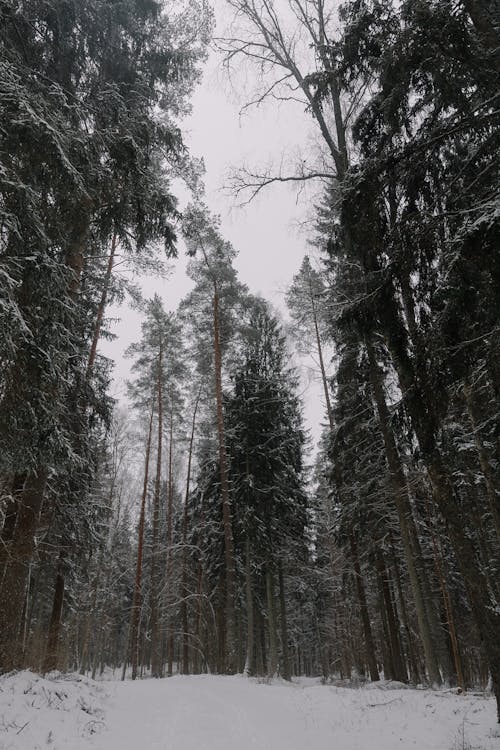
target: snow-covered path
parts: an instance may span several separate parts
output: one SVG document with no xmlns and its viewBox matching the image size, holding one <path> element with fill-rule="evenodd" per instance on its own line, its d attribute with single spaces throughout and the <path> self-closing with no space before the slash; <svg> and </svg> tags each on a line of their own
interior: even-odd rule
<svg viewBox="0 0 500 750">
<path fill-rule="evenodd" d="M 499 750 L 500 740 L 493 699 L 478 696 L 421 690 L 376 688 L 352 689 L 323 686 L 312 679 L 291 685 L 284 683 L 262 684 L 240 677 L 195 676 L 121 683 L 42 679 L 26 673 L 0 681 L 0 750 L 195 750 L 399 750 L 403 748 L 423 750 Z"/>
<path fill-rule="evenodd" d="M 470 697 L 462 698 L 449 693 L 406 690 L 356 690 L 323 686 L 316 684 L 290 686 L 284 683 L 261 684 L 238 677 L 177 677 L 158 682 L 149 680 L 138 684 L 127 683 L 115 687 L 114 706 L 108 710 L 109 744 L 103 744 L 104 737 L 96 738 L 95 748 L 165 750 L 289 750 L 294 748 L 308 750 L 352 750 L 418 748 L 422 750 L 443 750 L 461 747 L 462 725 L 466 739 L 476 748 L 476 741 L 483 738 L 485 721 L 494 727 L 493 701 Z M 499 747 L 499 738 L 492 737 L 490 748 Z"/>
</svg>

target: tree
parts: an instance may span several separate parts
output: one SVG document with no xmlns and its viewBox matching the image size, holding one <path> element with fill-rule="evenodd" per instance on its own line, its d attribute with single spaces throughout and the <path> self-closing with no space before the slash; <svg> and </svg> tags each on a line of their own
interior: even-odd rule
<svg viewBox="0 0 500 750">
<path fill-rule="evenodd" d="M 309 257 L 305 256 L 298 274 L 294 276 L 292 284 L 288 290 L 286 300 L 294 325 L 294 335 L 302 351 L 310 354 L 311 348 L 316 350 L 325 400 L 325 404 L 330 427 L 333 434 L 334 426 L 329 383 L 324 358 L 324 344 L 326 336 L 325 332 L 327 323 L 324 307 L 324 303 L 326 296 L 326 289 L 324 281 L 319 272 L 312 268 Z"/>
<path fill-rule="evenodd" d="M 274 677 L 278 666 L 277 643 L 277 610 L 274 590 L 277 576 L 280 582 L 282 641 L 282 669 L 285 677 L 290 678 L 289 666 L 283 571 L 292 549 L 296 555 L 304 555 L 304 538 L 307 521 L 307 497 L 304 486 L 305 475 L 303 457 L 305 440 L 298 398 L 296 376 L 286 365 L 287 355 L 286 343 L 277 321 L 261 300 L 250 313 L 247 331 L 240 356 L 241 363 L 233 375 L 234 387 L 227 401 L 228 450 L 235 511 L 235 537 L 237 551 L 245 571 L 247 622 L 247 642 L 246 671 L 252 673 L 255 669 L 254 653 L 254 586 L 262 586 L 265 592 L 269 642 L 268 674 Z"/>
<path fill-rule="evenodd" d="M 222 389 L 222 355 L 232 333 L 231 326 L 235 313 L 236 300 L 244 304 L 244 298 L 239 300 L 244 289 L 236 280 L 236 275 L 231 263 L 234 253 L 231 247 L 220 235 L 217 222 L 203 205 L 192 205 L 184 214 L 184 233 L 190 255 L 201 254 L 201 259 L 191 265 L 191 272 L 197 283 L 195 289 L 184 303 L 184 307 L 193 306 L 198 299 L 206 310 L 207 301 L 211 301 L 212 309 L 211 324 L 206 316 L 202 329 L 198 326 L 198 336 L 203 331 L 207 335 L 209 326 L 213 345 L 208 367 L 213 373 L 216 410 L 218 446 L 218 460 L 220 479 L 225 556 L 225 646 L 226 670 L 232 672 L 236 669 L 235 622 L 235 565 L 231 502 L 228 475 Z M 206 358 L 208 351 L 206 345 L 199 349 L 199 366 L 204 369 L 207 365 Z M 225 305 L 222 314 L 220 308 L 221 302 Z"/>
<path fill-rule="evenodd" d="M 497 317 L 487 304 L 480 312 L 474 301 L 478 293 L 492 301 L 495 270 L 481 256 L 498 232 L 498 223 L 490 212 L 489 201 L 498 188 L 493 177 L 497 156 L 495 114 L 490 105 L 496 73 L 490 57 L 475 39 L 468 14 L 445 3 L 435 6 L 424 2 L 416 9 L 410 5 L 378 7 L 369 22 L 368 5 L 360 16 L 353 4 L 346 14 L 346 75 L 366 75 L 366 58 L 361 50 L 368 34 L 376 38 L 380 49 L 372 68 L 377 84 L 355 128 L 363 156 L 353 183 L 347 187 L 343 211 L 362 269 L 379 280 L 368 317 L 386 339 L 405 404 L 430 481 L 434 500 L 448 526 L 449 534 L 488 657 L 498 701 L 499 657 L 495 608 L 492 604 L 489 574 L 479 563 L 476 546 L 464 531 L 463 520 L 465 511 L 470 529 L 478 529 L 473 514 L 457 493 L 445 456 L 443 439 L 447 417 L 454 399 L 454 391 L 465 380 L 474 360 L 488 361 L 493 346 L 490 333 Z M 445 55 L 433 29 L 447 29 L 448 48 Z M 390 80 L 391 100 L 379 106 Z M 383 148 L 373 163 L 372 156 L 383 142 Z M 464 309 L 462 294 L 467 290 L 468 304 Z M 432 58 L 436 62 L 430 67 L 424 61 Z M 431 107 L 427 93 L 432 90 Z M 471 262 L 478 273 L 471 273 Z M 494 544 L 490 554 L 495 559 Z M 366 308 L 361 314 L 368 319 Z"/>
<path fill-rule="evenodd" d="M 153 415 L 156 415 L 156 470 L 154 482 L 151 552 L 150 618 L 151 638 L 151 670 L 154 677 L 162 676 L 160 620 L 160 592 L 161 588 L 160 557 L 160 525 L 161 521 L 160 494 L 162 479 L 164 413 L 170 413 L 170 451 L 172 450 L 173 418 L 174 411 L 179 409 L 177 392 L 178 382 L 184 375 L 183 346 L 180 327 L 173 315 L 166 313 L 159 297 L 155 296 L 147 305 L 141 341 L 129 347 L 128 354 L 135 357 L 133 369 L 137 374 L 135 382 L 130 384 L 129 392 L 137 409 L 149 408 L 150 416 L 146 448 L 146 457 L 143 488 L 140 509 L 136 580 L 131 617 L 130 637 L 132 665 L 132 679 L 136 678 L 139 616 L 141 595 L 142 564 L 145 517 L 145 507 L 148 483 L 148 468 L 153 426 Z M 172 529 L 172 502 L 168 502 L 168 525 Z M 171 546 L 171 538 L 166 541 Z"/>
<path fill-rule="evenodd" d="M 27 5 L 2 4 L 1 61 L 4 85 L 0 94 L 1 120 L 9 124 L 1 133 L 2 163 L 0 193 L 3 322 L 13 333 L 2 342 L 1 470 L 14 489 L 8 544 L 11 556 L 4 570 L 1 599 L 2 639 L 0 646 L 0 669 L 9 669 L 15 661 L 15 643 L 26 589 L 28 567 L 35 551 L 36 531 L 46 492 L 55 473 L 72 474 L 86 445 L 84 430 L 93 417 L 88 406 L 103 383 L 100 375 L 91 383 L 82 377 L 99 323 L 99 297 L 104 306 L 102 289 L 95 285 L 95 262 L 109 241 L 144 250 L 152 240 L 162 240 L 170 254 L 174 251 L 176 207 L 168 182 L 168 163 L 186 162 L 175 118 L 184 108 L 203 55 L 211 19 L 204 6 L 165 11 L 156 3 L 131 2 L 116 17 L 109 3 L 80 3 L 72 8 L 58 0 L 48 4 L 35 0 Z M 98 323 L 86 328 L 88 315 L 96 316 Z M 160 125 L 158 108 L 167 115 Z"/>
</svg>

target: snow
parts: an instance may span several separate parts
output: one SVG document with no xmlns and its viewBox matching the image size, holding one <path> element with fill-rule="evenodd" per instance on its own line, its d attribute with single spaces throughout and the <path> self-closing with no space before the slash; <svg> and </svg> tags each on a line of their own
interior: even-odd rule
<svg viewBox="0 0 500 750">
<path fill-rule="evenodd" d="M 479 694 L 458 695 L 453 691 L 414 690 L 395 683 L 382 683 L 365 689 L 321 685 L 318 680 L 301 679 L 291 685 L 282 681 L 264 682 L 243 677 L 195 676 L 131 682 L 97 682 L 75 675 L 51 675 L 44 679 L 30 672 L 21 672 L 0 678 L 0 750 L 231 750 L 392 750 L 406 748 L 428 750 L 498 750 L 500 738 L 492 697 Z"/>
</svg>

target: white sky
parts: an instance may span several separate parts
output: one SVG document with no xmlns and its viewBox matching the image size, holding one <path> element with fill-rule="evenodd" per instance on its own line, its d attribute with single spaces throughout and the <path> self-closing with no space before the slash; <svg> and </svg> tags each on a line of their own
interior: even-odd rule
<svg viewBox="0 0 500 750">
<path fill-rule="evenodd" d="M 300 148 L 307 147 L 312 129 L 309 116 L 296 104 L 270 102 L 267 106 L 252 109 L 240 117 L 240 109 L 245 102 L 244 95 L 245 81 L 234 79 L 231 84 L 222 69 L 219 56 L 212 52 L 205 68 L 203 78 L 192 99 L 192 113 L 182 124 L 184 138 L 193 156 L 203 157 L 205 164 L 206 201 L 211 210 L 221 216 L 221 231 L 239 253 L 235 263 L 241 281 L 247 284 L 252 292 L 259 293 L 268 300 L 286 317 L 284 293 L 298 269 L 305 253 L 311 251 L 307 244 L 307 234 L 302 225 L 310 205 L 285 184 L 268 187 L 251 204 L 242 208 L 236 207 L 236 199 L 224 189 L 230 169 L 246 164 L 256 166 L 295 158 Z M 101 351 L 116 361 L 114 395 L 121 399 L 124 394 L 124 382 L 128 375 L 129 362 L 122 357 L 127 345 L 140 338 L 141 316 L 126 307 L 110 311 L 110 315 L 122 318 L 111 328 L 118 338 L 112 342 L 100 342 Z M 186 260 L 181 246 L 170 279 L 143 279 L 142 284 L 144 295 L 151 296 L 158 291 L 167 309 L 174 309 L 192 285 L 185 273 Z M 305 361 L 302 366 L 305 421 L 315 442 L 320 434 L 324 411 L 319 383 L 308 383 L 307 366 Z"/>
</svg>

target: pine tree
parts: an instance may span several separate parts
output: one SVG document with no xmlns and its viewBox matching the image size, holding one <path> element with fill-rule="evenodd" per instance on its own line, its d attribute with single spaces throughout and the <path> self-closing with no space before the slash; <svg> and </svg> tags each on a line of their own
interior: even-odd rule
<svg viewBox="0 0 500 750">
<path fill-rule="evenodd" d="M 210 215 L 206 207 L 202 205 L 193 205 L 184 213 L 184 229 L 189 255 L 199 256 L 191 267 L 191 274 L 196 282 L 195 289 L 184 302 L 185 309 L 199 307 L 199 318 L 196 326 L 197 336 L 203 336 L 202 343 L 197 352 L 200 372 L 211 373 L 214 385 L 220 482 L 225 556 L 225 621 L 223 632 L 225 642 L 221 647 L 226 662 L 225 671 L 233 672 L 236 668 L 235 595 L 235 579 L 236 573 L 230 489 L 229 484 L 223 400 L 223 355 L 235 330 L 236 307 L 245 304 L 245 288 L 237 282 L 232 262 L 234 252 L 231 246 L 221 237 L 216 219 Z M 212 349 L 206 346 L 211 339 Z"/>
<path fill-rule="evenodd" d="M 331 401 L 330 386 L 326 368 L 324 350 L 327 326 L 327 318 L 325 311 L 326 288 L 324 279 L 311 265 L 309 257 L 305 256 L 299 271 L 294 277 L 292 284 L 287 293 L 287 305 L 292 317 L 294 325 L 294 335 L 300 347 L 301 351 L 309 353 L 315 350 L 317 355 L 323 389 L 326 409 L 331 431 L 333 432 L 334 425 Z"/>
</svg>

